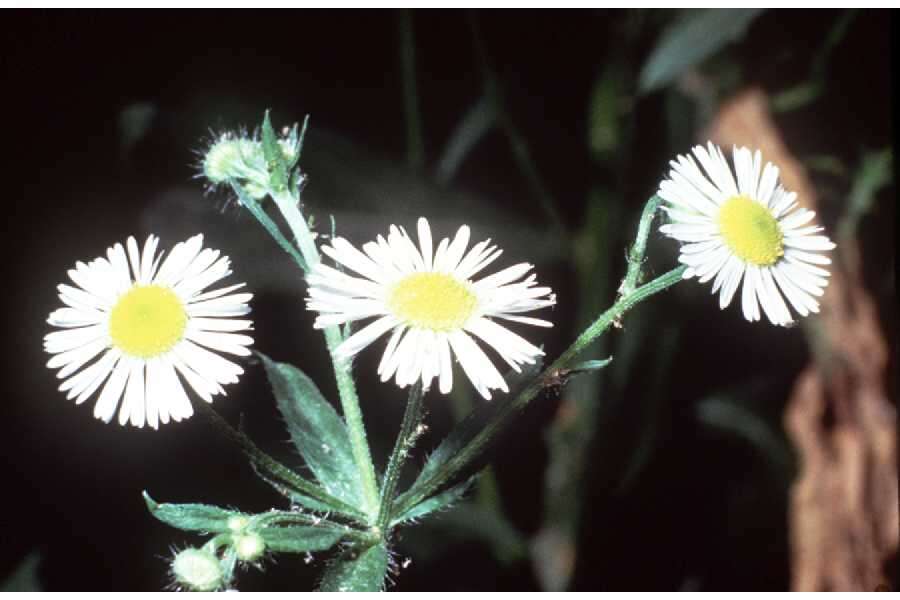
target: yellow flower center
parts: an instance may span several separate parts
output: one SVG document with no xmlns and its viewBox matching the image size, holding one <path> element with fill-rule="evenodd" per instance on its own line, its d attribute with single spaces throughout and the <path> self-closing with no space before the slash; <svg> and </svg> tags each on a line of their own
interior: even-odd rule
<svg viewBox="0 0 900 600">
<path fill-rule="evenodd" d="M 409 326 L 439 331 L 449 331 L 461 327 L 473 313 L 477 304 L 477 297 L 466 284 L 449 275 L 440 273 L 416 273 L 405 278 L 395 284 L 388 297 L 388 305 L 392 312 L 405 321 Z"/>
<path fill-rule="evenodd" d="M 719 211 L 718 220 L 722 235 L 726 243 L 735 255 L 746 262 L 759 266 L 771 266 L 784 254 L 783 241 L 783 234 L 777 221 L 766 207 L 745 195 L 731 197 L 723 203 Z"/>
<path fill-rule="evenodd" d="M 157 285 L 136 286 L 119 298 L 110 313 L 109 331 L 113 344 L 126 354 L 142 358 L 148 358 L 162 354 L 170 350 L 183 336 L 188 318 L 183 303 L 171 289 Z"/>
</svg>

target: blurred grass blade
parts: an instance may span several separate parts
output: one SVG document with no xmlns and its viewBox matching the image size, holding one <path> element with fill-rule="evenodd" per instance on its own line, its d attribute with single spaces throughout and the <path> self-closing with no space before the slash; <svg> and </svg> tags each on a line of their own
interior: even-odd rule
<svg viewBox="0 0 900 600">
<path fill-rule="evenodd" d="M 712 397 L 701 402 L 696 409 L 696 416 L 699 422 L 707 426 L 736 436 L 744 440 L 761 453 L 767 464 L 774 466 L 778 474 L 786 479 L 790 477 L 793 471 L 792 454 L 787 442 L 763 419 L 732 399 L 725 397 Z"/>
<path fill-rule="evenodd" d="M 38 577 L 38 569 L 41 559 L 40 552 L 34 551 L 27 555 L 11 573 L 0 584 L 0 592 L 4 593 L 21 592 L 40 592 L 44 591 L 42 586 Z"/>
<path fill-rule="evenodd" d="M 448 141 L 435 170 L 435 180 L 442 185 L 447 185 L 455 176 L 466 157 L 477 144 L 496 124 L 495 106 L 488 96 L 482 95 L 480 99 L 468 110 Z"/>
<path fill-rule="evenodd" d="M 389 558 L 388 551 L 384 543 L 379 543 L 361 551 L 355 547 L 347 550 L 326 569 L 319 591 L 331 592 L 338 591 L 370 592 L 381 591 L 384 587 Z"/>
<path fill-rule="evenodd" d="M 598 161 L 605 159 L 612 153 L 618 151 L 622 135 L 620 119 L 620 110 L 622 106 L 623 90 L 625 86 L 625 77 L 622 67 L 617 63 L 610 63 L 596 81 L 592 90 L 589 108 L 588 142 L 592 157 Z"/>
<path fill-rule="evenodd" d="M 849 239 L 854 235 L 861 219 L 869 212 L 876 197 L 883 187 L 892 183 L 892 152 L 890 148 L 881 151 L 869 153 L 863 157 L 862 163 L 857 172 L 847 202 L 844 214 L 837 226 L 837 237 L 839 241 Z"/>
<path fill-rule="evenodd" d="M 760 15 L 764 9 L 757 8 L 745 9 L 701 9 L 692 11 L 682 20 L 672 25 L 661 37 L 641 71 L 639 79 L 639 88 L 642 93 L 654 91 L 670 83 L 686 70 L 708 58 L 732 42 L 741 38 L 752 21 Z"/>
</svg>

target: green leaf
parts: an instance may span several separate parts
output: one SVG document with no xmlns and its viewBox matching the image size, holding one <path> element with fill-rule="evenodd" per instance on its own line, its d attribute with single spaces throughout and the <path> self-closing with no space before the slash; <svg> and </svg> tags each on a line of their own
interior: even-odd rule
<svg viewBox="0 0 900 600">
<path fill-rule="evenodd" d="M 323 502 L 312 497 L 300 490 L 298 490 L 292 481 L 286 481 L 282 478 L 276 478 L 274 474 L 268 475 L 263 472 L 261 467 L 254 463 L 253 467 L 256 473 L 260 478 L 271 486 L 280 494 L 289 499 L 293 503 L 313 511 L 323 513 L 336 512 L 353 518 L 358 520 L 363 518 L 360 512 L 347 510 L 342 506 L 335 506 L 335 504 Z"/>
<path fill-rule="evenodd" d="M 388 564 L 388 550 L 382 542 L 367 548 L 361 552 L 355 548 L 346 551 L 333 563 L 326 569 L 319 591 L 379 591 L 383 590 Z"/>
<path fill-rule="evenodd" d="M 41 557 L 40 553 L 36 551 L 31 551 L 7 578 L 0 583 L 0 592 L 6 593 L 15 592 L 40 592 L 44 591 L 38 576 L 38 569 L 41 561 Z"/>
<path fill-rule="evenodd" d="M 279 192 L 287 189 L 288 183 L 288 166 L 277 137 L 273 129 L 268 109 L 265 114 L 262 129 L 262 145 L 265 159 L 270 176 L 270 183 L 273 189 Z"/>
<path fill-rule="evenodd" d="M 513 401 L 523 387 L 541 371 L 542 365 L 542 360 L 538 358 L 533 365 L 525 365 L 521 372 L 507 374 L 506 379 L 510 393 L 490 403 L 484 403 L 459 422 L 450 433 L 431 454 L 410 490 L 400 497 L 406 497 L 414 491 L 419 484 L 427 480 L 464 446 L 481 431 L 483 425 L 495 411 L 503 410 L 505 404 Z"/>
<path fill-rule="evenodd" d="M 728 44 L 741 38 L 752 21 L 760 15 L 764 9 L 758 8 L 746 9 L 704 9 L 692 11 L 686 18 L 673 25 L 664 33 L 644 65 L 640 75 L 639 87 L 641 92 L 649 92 L 667 85 L 688 69 L 716 53 Z"/>
<path fill-rule="evenodd" d="M 311 552 L 328 550 L 339 542 L 344 536 L 344 530 L 335 527 L 318 525 L 320 526 L 282 526 L 266 527 L 256 530 L 265 542 L 268 549 L 277 552 Z"/>
<path fill-rule="evenodd" d="M 227 510 L 216 506 L 200 504 L 182 504 L 156 503 L 145 490 L 143 496 L 149 511 L 157 519 L 173 527 L 188 531 L 200 531 L 214 533 L 229 532 L 228 523 L 229 518 L 241 515 L 240 512 Z"/>
<path fill-rule="evenodd" d="M 390 524 L 391 527 L 407 522 L 416 520 L 435 512 L 444 510 L 449 508 L 462 498 L 470 488 L 476 477 L 473 477 L 419 503 L 392 520 Z"/>
<path fill-rule="evenodd" d="M 600 370 L 606 367 L 613 360 L 610 356 L 609 358 L 600 360 L 596 359 L 588 360 L 578 363 L 569 369 L 571 375 L 587 372 Z"/>
<path fill-rule="evenodd" d="M 328 494 L 353 506 L 361 506 L 363 501 L 362 483 L 354 461 L 348 433 L 344 422 L 334 409 L 325 399 L 312 380 L 298 369 L 288 364 L 275 362 L 260 353 L 278 405 L 294 444 L 310 469 Z"/>
</svg>

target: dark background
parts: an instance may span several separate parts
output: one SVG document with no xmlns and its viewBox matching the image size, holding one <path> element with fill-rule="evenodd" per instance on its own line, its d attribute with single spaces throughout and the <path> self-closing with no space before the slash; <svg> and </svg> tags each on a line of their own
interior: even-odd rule
<svg viewBox="0 0 900 600">
<path fill-rule="evenodd" d="M 436 186 L 431 174 L 447 138 L 483 90 L 466 13 L 427 11 L 412 14 L 426 165 L 419 173 L 407 168 L 398 15 L 391 11 L 193 12 L 6 11 L 0 24 L 4 157 L 2 161 L 6 327 L 0 442 L 3 463 L 0 529 L 0 577 L 36 549 L 43 556 L 38 577 L 47 590 L 157 589 L 166 584 L 169 549 L 201 541 L 151 519 L 139 494 L 146 488 L 159 501 L 216 503 L 255 511 L 285 505 L 199 417 L 153 431 L 102 424 L 91 415 L 93 400 L 76 408 L 58 392 L 41 347 L 46 315 L 57 307 L 55 288 L 75 260 L 92 258 L 128 235 L 162 234 L 164 248 L 200 230 L 235 262 L 235 278 L 253 286 L 257 349 L 296 364 L 331 390 L 322 344 L 299 305 L 303 290 L 288 262 L 223 193 L 204 195 L 195 155 L 216 132 L 258 124 L 266 107 L 280 126 L 310 115 L 312 131 L 304 150 L 310 210 L 321 217 L 333 211 L 347 235 L 359 243 L 392 221 L 411 226 L 418 214 L 434 215 L 441 235 L 468 221 L 476 232 L 510 245 L 503 261 L 536 261 L 539 275 L 559 293 L 554 329 L 541 340 L 552 358 L 575 335 L 573 268 L 552 246 L 532 258 L 516 227 L 540 239 L 547 226 L 502 136 L 494 130 L 475 148 L 449 186 Z M 626 489 L 619 485 L 644 417 L 625 406 L 607 417 L 590 462 L 574 589 L 785 589 L 790 581 L 785 489 L 796 466 L 779 471 L 752 446 L 697 423 L 698 399 L 726 390 L 752 390 L 753 408 L 783 442 L 779 416 L 792 381 L 808 357 L 801 331 L 749 326 L 734 307 L 722 313 L 702 286 L 687 283 L 660 300 L 647 323 L 680 327 L 656 450 Z M 533 159 L 570 232 L 581 229 L 590 188 L 613 188 L 621 227 L 613 231 L 614 282 L 622 276 L 624 252 L 642 203 L 654 191 L 668 159 L 695 140 L 673 140 L 666 91 L 632 99 L 628 106 L 629 147 L 613 158 L 593 160 L 587 148 L 588 107 L 594 81 L 613 58 L 637 70 L 674 12 L 654 11 L 623 47 L 633 13 L 601 11 L 519 12 L 475 14 L 511 118 L 529 142 Z M 814 103 L 776 118 L 792 149 L 798 156 L 829 155 L 855 166 L 862 151 L 888 146 L 892 138 L 891 18 L 886 11 L 860 11 L 827 63 L 828 92 Z M 768 11 L 723 58 L 739 68 L 739 82 L 777 92 L 801 81 L 840 13 L 833 11 Z M 537 580 L 527 559 L 503 565 L 477 540 L 448 541 L 436 533 L 430 559 L 397 547 L 413 564 L 398 575 L 396 589 L 536 589 Z M 546 427 L 559 400 L 550 394 L 526 413 L 493 456 L 507 519 L 526 536 L 535 534 L 541 519 Z M 215 406 L 234 422 L 243 414 L 252 437 L 269 450 L 289 454 L 260 366 L 249 364 L 244 380 Z M 862 229 L 867 269 L 889 330 L 894 332 L 892 195 Z M 374 380 L 373 352 L 359 363 L 364 410 L 380 467 L 400 419 L 404 394 Z M 251 570 L 237 580 L 242 590 L 313 588 L 323 557 L 306 567 L 300 558 L 283 556 L 262 574 Z M 442 396 L 429 396 L 432 432 L 421 445 L 433 448 L 452 421 Z M 657 273 L 672 267 L 673 248 L 661 242 L 651 250 Z M 841 203 L 824 197 L 823 224 L 832 227 Z M 643 394 L 640 368 L 626 386 L 625 399 Z"/>
</svg>

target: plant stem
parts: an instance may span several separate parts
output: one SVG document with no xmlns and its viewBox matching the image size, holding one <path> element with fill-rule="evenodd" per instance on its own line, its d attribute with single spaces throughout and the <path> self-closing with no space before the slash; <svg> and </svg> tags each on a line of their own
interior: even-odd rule
<svg viewBox="0 0 900 600">
<path fill-rule="evenodd" d="M 600 335 L 616 320 L 641 301 L 670 287 L 681 280 L 686 267 L 679 266 L 629 293 L 620 297 L 612 306 L 604 312 L 548 367 L 527 386 L 517 397 L 507 402 L 492 416 L 490 421 L 463 447 L 428 479 L 417 486 L 412 494 L 402 499 L 396 513 L 402 514 L 430 495 L 451 478 L 463 470 L 484 448 L 506 424 L 511 417 L 527 405 L 544 387 L 545 381 L 558 371 L 569 367 L 580 352 Z"/>
<path fill-rule="evenodd" d="M 349 361 L 339 361 L 335 351 L 344 339 L 338 326 L 333 326 L 324 329 L 326 344 L 332 361 L 344 418 L 347 424 L 353 457 L 362 480 L 364 496 L 364 512 L 372 519 L 376 519 L 379 506 L 379 497 L 374 468 L 368 443 L 355 385 Z M 272 192 L 272 196 L 293 234 L 307 265 L 310 270 L 320 262 L 320 257 L 305 218 L 298 208 L 298 199 L 288 192 Z"/>
<path fill-rule="evenodd" d="M 657 210 L 663 199 L 655 195 L 648 200 L 643 210 L 639 224 L 637 236 L 628 256 L 628 266 L 626 275 L 619 289 L 620 295 L 630 294 L 638 285 L 648 237 L 650 232 L 650 227 Z"/>
<path fill-rule="evenodd" d="M 386 469 L 381 492 L 381 500 L 377 524 L 383 531 L 392 517 L 391 508 L 401 472 L 410 451 L 421 433 L 418 428 L 422 420 L 424 391 L 420 380 L 411 387 L 400 430 Z"/>
</svg>

